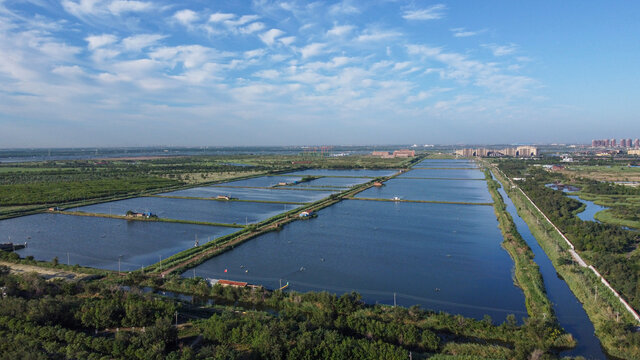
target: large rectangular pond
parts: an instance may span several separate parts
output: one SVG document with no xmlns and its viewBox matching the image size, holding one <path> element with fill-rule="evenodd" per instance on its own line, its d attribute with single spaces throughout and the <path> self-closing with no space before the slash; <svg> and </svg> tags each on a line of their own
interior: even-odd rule
<svg viewBox="0 0 640 360">
<path fill-rule="evenodd" d="M 336 188 L 342 188 L 346 189 L 354 186 L 368 182 L 373 180 L 370 178 L 363 178 L 341 177 L 323 177 L 317 179 L 305 182 L 299 184 L 293 185 L 293 187 L 300 188 L 321 188 L 325 187 Z"/>
<path fill-rule="evenodd" d="M 443 159 L 426 159 L 415 165 L 415 167 L 436 168 L 477 168 L 477 164 L 473 161 L 465 160 Z"/>
<path fill-rule="evenodd" d="M 400 177 L 428 178 L 459 179 L 485 179 L 484 173 L 477 169 L 465 169 L 461 168 L 459 169 L 415 169 L 407 172 L 399 176 Z"/>
<path fill-rule="evenodd" d="M 292 183 L 301 179 L 301 176 L 263 176 L 241 180 L 233 181 L 218 184 L 215 186 L 236 186 L 259 187 L 272 187 L 277 185 L 280 183 Z"/>
<path fill-rule="evenodd" d="M 239 246 L 196 267 L 195 271 L 197 276 L 245 281 L 274 288 L 288 281 L 291 289 L 297 291 L 326 290 L 340 294 L 354 290 L 362 293 L 365 301 L 391 304 L 396 292 L 398 304 L 407 306 L 419 304 L 426 308 L 448 311 L 478 318 L 488 314 L 498 321 L 503 321 L 508 314 L 515 314 L 519 319 L 526 314 L 522 291 L 513 285 L 512 274 L 513 262 L 500 245 L 502 239 L 492 207 L 448 204 L 402 203 L 348 200 L 319 211 L 318 218 L 288 224 L 280 232 L 270 232 Z M 193 271 L 189 270 L 183 276 L 193 276 Z"/>
<path fill-rule="evenodd" d="M 0 233 L 3 237 L 0 241 L 7 241 L 9 236 L 13 243 L 28 242 L 28 247 L 17 251 L 22 257 L 31 256 L 39 260 L 51 261 L 54 257 L 58 257 L 59 261 L 66 264 L 68 258 L 71 265 L 78 264 L 85 266 L 114 270 L 118 270 L 118 258 L 121 257 L 121 270 L 134 270 L 158 262 L 160 258 L 164 258 L 194 246 L 196 236 L 202 245 L 207 241 L 240 230 L 236 228 L 156 222 L 129 221 L 117 219 L 77 216 L 58 214 L 39 214 L 0 221 Z"/>
<path fill-rule="evenodd" d="M 128 210 L 139 212 L 152 212 L 161 218 L 218 223 L 234 224 L 256 223 L 274 216 L 280 213 L 294 209 L 300 205 L 243 202 L 163 198 L 153 197 L 140 197 L 129 199 L 79 207 L 78 211 L 90 213 L 125 215 Z"/>
<path fill-rule="evenodd" d="M 238 199 L 245 200 L 278 201 L 297 202 L 312 202 L 320 200 L 331 195 L 334 191 L 312 191 L 286 190 L 286 188 L 268 189 L 253 188 L 213 187 L 207 186 L 175 191 L 161 194 L 158 195 L 173 196 L 198 197 L 207 198 L 215 197 L 219 195 L 227 195 Z"/>
<path fill-rule="evenodd" d="M 458 202 L 481 203 L 492 203 L 492 199 L 488 191 L 486 181 L 473 180 L 419 179 L 406 179 L 399 177 L 385 182 L 385 186 L 378 188 L 370 188 L 356 195 L 356 198 L 367 198 L 390 199 L 397 197 L 403 200 L 418 200 L 435 201 Z"/>
<path fill-rule="evenodd" d="M 308 169 L 306 170 L 293 172 L 287 174 L 289 175 L 310 176 L 308 175 L 325 176 L 342 176 L 365 177 L 374 177 L 389 176 L 395 174 L 398 170 L 384 170 L 362 169 Z"/>
</svg>

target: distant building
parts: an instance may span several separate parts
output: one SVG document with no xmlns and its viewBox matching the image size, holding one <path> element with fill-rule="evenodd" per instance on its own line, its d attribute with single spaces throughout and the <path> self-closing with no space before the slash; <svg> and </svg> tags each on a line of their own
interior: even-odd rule
<svg viewBox="0 0 640 360">
<path fill-rule="evenodd" d="M 633 150 L 628 150 L 628 154 L 631 155 L 640 155 L 640 149 L 631 149 Z"/>
<path fill-rule="evenodd" d="M 620 147 L 624 147 L 623 148 L 627 147 L 627 143 L 626 139 L 621 139 L 620 142 Z"/>
<path fill-rule="evenodd" d="M 636 138 L 634 141 L 634 148 L 640 148 L 640 139 Z"/>
<path fill-rule="evenodd" d="M 403 150 L 397 150 L 393 152 L 393 156 L 396 158 L 400 158 L 413 157 L 415 156 L 415 150 L 401 149 Z"/>
<path fill-rule="evenodd" d="M 456 155 L 467 157 L 500 157 L 504 156 L 517 157 L 529 157 L 538 156 L 538 151 L 537 147 L 529 146 L 520 146 L 515 148 L 493 149 L 480 148 L 476 149 L 460 149 L 455 151 Z"/>
<path fill-rule="evenodd" d="M 376 156 L 382 158 L 403 158 L 414 157 L 415 155 L 415 150 L 401 149 L 403 150 L 397 150 L 392 153 L 392 154 L 386 151 L 373 151 L 371 155 Z"/>
<path fill-rule="evenodd" d="M 615 139 L 611 139 L 610 144 L 611 147 L 616 147 L 616 141 Z"/>
</svg>

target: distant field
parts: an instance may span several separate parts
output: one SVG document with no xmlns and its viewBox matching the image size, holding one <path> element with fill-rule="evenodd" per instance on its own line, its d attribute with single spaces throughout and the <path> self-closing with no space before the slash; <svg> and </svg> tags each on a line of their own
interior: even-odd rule
<svg viewBox="0 0 640 360">
<path fill-rule="evenodd" d="M 617 165 L 607 166 L 592 166 L 570 165 L 560 172 L 564 175 L 574 179 L 580 177 L 602 181 L 640 181 L 640 168 Z"/>
</svg>

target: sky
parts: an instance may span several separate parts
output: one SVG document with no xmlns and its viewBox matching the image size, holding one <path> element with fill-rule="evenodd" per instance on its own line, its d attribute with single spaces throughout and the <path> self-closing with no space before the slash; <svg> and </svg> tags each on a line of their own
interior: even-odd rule
<svg viewBox="0 0 640 360">
<path fill-rule="evenodd" d="M 588 143 L 593 138 L 640 138 L 640 1 L 539 0 L 535 1 L 490 0 L 456 1 L 159 1 L 126 0 L 0 0 L 0 147 L 139 146 L 316 145 L 510 143 Z"/>
</svg>

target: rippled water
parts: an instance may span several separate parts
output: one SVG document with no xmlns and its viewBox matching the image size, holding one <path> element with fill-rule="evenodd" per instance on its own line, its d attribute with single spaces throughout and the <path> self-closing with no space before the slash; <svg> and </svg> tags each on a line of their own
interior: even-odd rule
<svg viewBox="0 0 640 360">
<path fill-rule="evenodd" d="M 421 304 L 426 308 L 448 311 L 478 318 L 488 314 L 498 321 L 503 321 L 507 314 L 514 313 L 520 318 L 526 315 L 522 291 L 513 285 L 512 272 L 513 262 L 500 245 L 502 238 L 491 206 L 384 202 L 348 200 L 321 210 L 317 218 L 288 224 L 283 230 L 262 235 L 194 268 L 198 276 L 246 281 L 276 288 L 282 283 L 290 282 L 290 289 L 299 291 L 324 290 L 340 293 L 355 290 L 361 292 L 368 302 L 393 303 L 394 291 L 399 305 Z M 190 270 L 183 276 L 192 276 L 194 271 Z"/>
<path fill-rule="evenodd" d="M 407 179 L 399 177 L 385 182 L 385 186 L 378 188 L 370 188 L 356 195 L 357 198 L 371 198 L 390 199 L 397 197 L 403 200 L 417 200 L 478 203 L 491 203 L 492 199 L 488 191 L 486 181 L 471 180 L 419 179 Z"/>
<path fill-rule="evenodd" d="M 462 168 L 458 169 L 415 169 L 398 176 L 402 178 L 407 177 L 432 178 L 457 179 L 484 179 L 485 177 L 483 172 L 479 170 L 475 169 L 467 169 Z"/>
<path fill-rule="evenodd" d="M 87 206 L 79 207 L 78 211 L 90 213 L 125 215 L 128 210 L 139 212 L 151 212 L 162 218 L 219 223 L 238 224 L 254 223 L 265 220 L 278 214 L 299 207 L 299 205 L 242 202 L 226 201 L 181 199 L 149 197 L 141 197 Z"/>
<path fill-rule="evenodd" d="M 16 252 L 22 256 L 33 256 L 39 260 L 51 261 L 56 256 L 61 263 L 67 263 L 67 253 L 71 265 L 77 264 L 94 267 L 114 270 L 118 270 L 118 259 L 121 255 L 121 270 L 134 270 L 158 262 L 160 257 L 164 258 L 194 246 L 196 237 L 202 245 L 209 240 L 237 231 L 237 228 L 154 222 L 130 221 L 115 219 L 54 214 L 38 214 L 0 221 L 1 242 L 7 241 L 9 236 L 12 242 L 19 243 L 28 242 L 28 247 Z"/>
<path fill-rule="evenodd" d="M 294 202 L 313 202 L 330 196 L 334 191 L 304 191 L 296 190 L 274 189 L 241 188 L 225 187 L 209 187 L 200 187 L 159 194 L 162 195 L 175 196 L 198 197 L 208 198 L 215 197 L 219 195 L 226 195 L 243 200 L 287 201 Z"/>
</svg>

